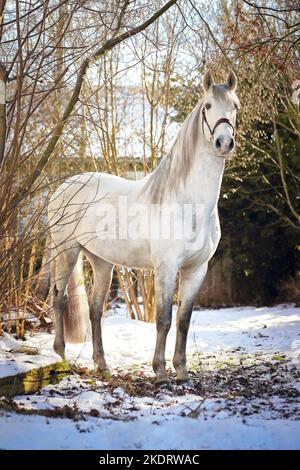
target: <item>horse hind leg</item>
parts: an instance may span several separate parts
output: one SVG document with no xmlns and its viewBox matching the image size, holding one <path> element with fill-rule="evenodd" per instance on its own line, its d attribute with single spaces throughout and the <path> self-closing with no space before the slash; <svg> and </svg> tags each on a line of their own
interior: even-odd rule
<svg viewBox="0 0 300 470">
<path fill-rule="evenodd" d="M 93 355 L 93 359 L 99 370 L 103 372 L 108 370 L 105 359 L 104 354 L 102 338 L 102 333 L 101 320 L 103 312 L 103 306 L 107 292 L 110 286 L 112 275 L 113 265 L 110 263 L 94 255 L 86 250 L 84 252 L 93 269 L 93 285 L 90 300 L 90 318 L 92 329 Z"/>
<path fill-rule="evenodd" d="M 53 301 L 53 306 L 55 317 L 55 330 L 54 351 L 64 359 L 65 357 L 64 325 L 64 314 L 67 302 L 67 298 L 65 293 L 68 281 L 77 261 L 80 251 L 80 246 L 71 248 L 67 247 L 60 247 L 59 254 L 55 255 L 53 252 L 54 258 L 51 262 L 55 264 L 55 269 L 53 270 L 54 278 L 52 281 L 53 289 L 52 295 Z"/>
</svg>

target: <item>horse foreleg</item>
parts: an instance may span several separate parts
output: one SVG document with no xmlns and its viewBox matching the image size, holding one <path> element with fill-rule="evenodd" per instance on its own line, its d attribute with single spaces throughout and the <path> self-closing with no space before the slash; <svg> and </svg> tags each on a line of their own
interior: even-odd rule
<svg viewBox="0 0 300 470">
<path fill-rule="evenodd" d="M 153 368 L 156 375 L 156 384 L 159 385 L 169 383 L 169 380 L 166 371 L 166 367 L 165 352 L 167 335 L 170 329 L 172 318 L 172 313 L 173 295 L 175 286 L 177 270 L 168 268 L 169 267 L 165 265 L 155 267 L 155 283 L 156 305 L 156 317 L 157 335 L 155 351 L 153 359 Z"/>
<path fill-rule="evenodd" d="M 207 265 L 202 265 L 197 271 L 193 271 L 185 269 L 182 269 L 180 275 L 179 300 L 179 306 L 177 314 L 177 326 L 175 352 L 173 359 L 173 364 L 176 370 L 177 378 L 178 383 L 179 382 L 189 381 L 189 375 L 186 366 L 186 348 L 187 338 L 193 306 L 194 299 L 200 288 L 206 274 L 207 269 Z"/>
</svg>

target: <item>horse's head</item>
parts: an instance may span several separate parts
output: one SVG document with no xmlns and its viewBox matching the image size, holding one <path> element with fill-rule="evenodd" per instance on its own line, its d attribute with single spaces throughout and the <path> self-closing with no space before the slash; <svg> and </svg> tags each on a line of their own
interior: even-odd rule
<svg viewBox="0 0 300 470">
<path fill-rule="evenodd" d="M 225 84 L 214 84 L 212 75 L 209 71 L 205 73 L 203 80 L 203 85 L 205 93 L 201 113 L 201 123 L 203 135 L 206 140 L 212 142 L 214 149 L 216 155 L 225 159 L 229 157 L 235 146 L 236 115 L 239 105 L 239 101 L 235 92 L 237 85 L 237 80 L 236 75 L 232 72 L 229 73 Z"/>
</svg>

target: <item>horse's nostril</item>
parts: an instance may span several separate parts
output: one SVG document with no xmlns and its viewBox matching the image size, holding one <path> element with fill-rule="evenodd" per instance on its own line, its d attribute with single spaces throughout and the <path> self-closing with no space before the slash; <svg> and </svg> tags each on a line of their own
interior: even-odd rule
<svg viewBox="0 0 300 470">
<path fill-rule="evenodd" d="M 229 144 L 229 148 L 231 151 L 234 147 L 234 139 L 232 138 Z"/>
<path fill-rule="evenodd" d="M 217 149 L 221 148 L 221 142 L 220 138 L 217 138 L 215 144 L 216 148 L 219 148 Z"/>
</svg>

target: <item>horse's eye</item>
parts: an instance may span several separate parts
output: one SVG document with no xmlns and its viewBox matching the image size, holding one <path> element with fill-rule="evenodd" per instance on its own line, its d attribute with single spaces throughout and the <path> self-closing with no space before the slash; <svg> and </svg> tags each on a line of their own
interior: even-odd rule
<svg viewBox="0 0 300 470">
<path fill-rule="evenodd" d="M 238 103 L 237 105 L 235 102 L 234 106 L 236 111 L 240 110 L 239 109 Z"/>
<path fill-rule="evenodd" d="M 205 107 L 208 111 L 211 107 L 211 104 L 210 103 L 206 103 L 205 106 Z"/>
</svg>

